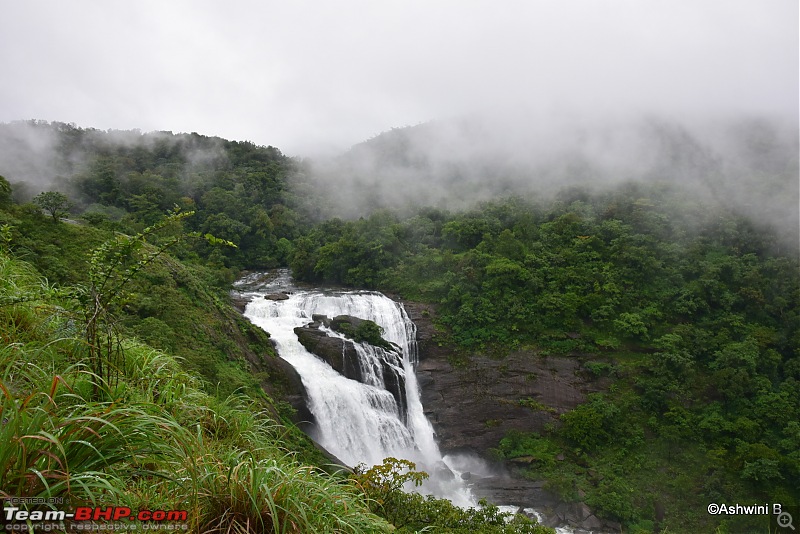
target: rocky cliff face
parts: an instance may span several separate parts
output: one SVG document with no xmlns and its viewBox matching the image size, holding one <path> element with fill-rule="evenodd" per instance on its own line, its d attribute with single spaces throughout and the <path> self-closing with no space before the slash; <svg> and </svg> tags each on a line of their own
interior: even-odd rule
<svg viewBox="0 0 800 534">
<path fill-rule="evenodd" d="M 589 380 L 579 358 L 569 357 L 543 357 L 531 352 L 517 352 L 500 359 L 478 354 L 472 355 L 463 362 L 454 362 L 452 347 L 439 346 L 433 322 L 434 308 L 428 305 L 406 302 L 405 309 L 416 325 L 420 360 L 417 371 L 424 409 L 437 435 L 437 440 L 443 452 L 470 451 L 486 458 L 490 449 L 496 447 L 509 430 L 542 431 L 547 423 L 558 424 L 558 416 L 583 402 L 589 393 L 602 390 L 605 383 Z M 505 475 L 480 479 L 471 477 L 474 494 L 494 502 L 526 507 L 535 506 L 546 513 L 545 523 L 551 526 L 569 524 L 580 529 L 608 532 L 619 532 L 619 524 L 598 519 L 584 503 L 564 503 L 544 488 L 542 481 L 532 481 Z M 313 322 L 295 330 L 305 347 L 343 375 L 359 381 L 363 381 L 353 341 L 327 335 L 320 327 L 333 321 L 323 316 L 313 316 Z M 298 420 L 311 421 L 311 415 L 305 405 L 305 391 L 298 375 L 289 364 L 277 357 L 269 360 L 271 374 L 283 377 L 284 396 L 298 411 Z M 385 372 L 386 386 L 401 406 L 405 406 L 405 388 L 402 380 L 391 381 L 394 374 Z M 357 327 L 360 319 L 343 315 L 342 319 Z"/>
<path fill-rule="evenodd" d="M 585 401 L 589 393 L 601 391 L 606 387 L 605 381 L 591 380 L 578 357 L 545 357 L 529 351 L 517 351 L 499 359 L 475 353 L 460 361 L 455 360 L 452 348 L 439 345 L 432 319 L 435 310 L 429 305 L 406 302 L 404 306 L 409 316 L 416 323 L 420 362 L 416 370 L 425 414 L 431 422 L 443 453 L 464 451 L 475 453 L 485 458 L 510 430 L 543 432 L 547 423 L 559 425 L 559 416 Z M 532 481 L 506 474 L 474 481 L 473 493 L 490 501 L 524 507 L 534 506 L 545 513 L 545 525 L 552 526 L 568 524 L 582 532 L 590 531 L 619 532 L 620 524 L 598 519 L 584 503 L 565 503 L 544 489 L 543 481 Z"/>
<path fill-rule="evenodd" d="M 327 363 L 336 371 L 346 377 L 363 383 L 363 378 L 356 350 L 352 341 L 330 336 L 320 328 L 321 323 L 314 321 L 303 327 L 299 327 L 294 330 L 300 342 L 307 350 Z"/>
<path fill-rule="evenodd" d="M 579 360 L 573 357 L 544 357 L 528 351 L 514 352 L 502 358 L 494 358 L 479 354 L 471 355 L 462 362 L 454 362 L 452 350 L 438 345 L 431 317 L 433 312 L 429 306 L 406 302 L 405 309 L 417 326 L 420 361 L 417 371 L 425 412 L 434 427 L 441 448 L 445 451 L 468 450 L 484 455 L 499 443 L 509 430 L 542 431 L 547 423 L 558 424 L 558 417 L 586 400 L 586 394 L 602 390 L 603 384 L 589 380 Z"/>
</svg>

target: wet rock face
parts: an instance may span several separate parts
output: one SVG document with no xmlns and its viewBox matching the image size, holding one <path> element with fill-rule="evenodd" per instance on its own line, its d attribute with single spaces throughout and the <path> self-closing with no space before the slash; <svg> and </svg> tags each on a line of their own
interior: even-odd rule
<svg viewBox="0 0 800 534">
<path fill-rule="evenodd" d="M 433 312 L 429 306 L 412 303 L 404 303 L 410 318 L 416 323 L 420 358 L 417 373 L 425 413 L 431 422 L 443 451 L 470 450 L 484 456 L 490 448 L 495 448 L 509 430 L 542 431 L 547 423 L 558 423 L 558 417 L 585 401 L 587 394 L 601 389 L 601 384 L 586 380 L 581 363 L 574 357 L 543 357 L 528 351 L 515 352 L 499 359 L 479 354 L 472 355 L 461 362 L 453 363 L 453 350 L 438 345 L 435 339 L 436 332 L 431 319 Z"/>
<path fill-rule="evenodd" d="M 405 302 L 404 306 L 410 319 L 416 323 L 420 362 L 416 368 L 424 412 L 432 424 L 443 453 L 467 450 L 486 458 L 490 448 L 495 448 L 509 430 L 542 432 L 547 423 L 558 424 L 559 416 L 585 401 L 589 393 L 600 391 L 607 386 L 604 381 L 589 381 L 578 357 L 543 357 L 531 351 L 514 352 L 502 358 L 493 358 L 479 353 L 456 363 L 453 349 L 438 344 L 432 318 L 436 311 L 429 305 Z M 548 526 L 569 525 L 578 532 L 621 532 L 620 524 L 597 518 L 585 503 L 564 503 L 544 488 L 544 482 L 518 478 L 505 473 L 492 477 L 467 476 L 474 495 L 492 502 L 524 507 L 535 507 L 544 513 L 544 524 Z"/>
<path fill-rule="evenodd" d="M 306 391 L 300 376 L 292 365 L 277 356 L 270 362 L 272 369 L 278 370 L 278 376 L 282 376 L 285 383 L 285 387 L 286 393 L 283 398 L 287 402 L 295 409 L 295 416 L 294 421 L 302 430 L 307 431 L 314 423 L 314 417 L 308 408 L 308 401 Z"/>
<path fill-rule="evenodd" d="M 407 425 L 407 395 L 405 385 L 405 376 L 396 369 L 402 369 L 402 362 L 397 353 L 388 353 L 387 357 L 394 359 L 394 366 L 389 364 L 387 360 L 382 361 L 382 367 L 385 389 L 391 393 L 395 399 L 399 408 L 401 419 Z"/>
<path fill-rule="evenodd" d="M 302 345 L 310 352 L 329 364 L 335 370 L 345 377 L 362 383 L 366 382 L 359 355 L 352 340 L 330 336 L 321 327 L 334 328 L 337 324 L 348 323 L 356 328 L 365 320 L 350 316 L 338 316 L 332 320 L 325 316 L 319 315 L 313 315 L 313 322 L 303 327 L 296 327 L 294 331 Z M 405 419 L 407 415 L 407 399 L 404 376 L 397 370 L 402 368 L 402 357 L 397 351 L 384 351 L 381 364 L 384 386 L 387 391 L 392 394 L 399 408 L 401 417 Z"/>
<path fill-rule="evenodd" d="M 481 454 L 496 446 L 509 430 L 542 431 L 547 423 L 557 421 L 558 416 L 572 409 L 585 400 L 587 393 L 591 390 L 576 373 L 581 368 L 577 361 L 567 358 L 540 358 L 534 354 L 521 352 L 511 354 L 501 360 L 479 355 L 473 356 L 466 362 L 454 365 L 450 361 L 429 354 L 420 362 L 417 371 L 422 390 L 421 398 L 426 414 L 434 426 L 442 448 L 446 450 L 469 448 Z"/>
<path fill-rule="evenodd" d="M 363 377 L 358 361 L 358 355 L 352 341 L 330 336 L 320 329 L 321 322 L 313 322 L 303 327 L 298 327 L 294 329 L 299 341 L 306 349 L 326 362 L 335 370 L 347 378 L 363 382 Z"/>
<path fill-rule="evenodd" d="M 471 487 L 474 495 L 479 498 L 485 498 L 491 501 L 522 507 L 530 507 L 532 503 L 536 503 L 537 507 L 544 510 L 553 509 L 560 504 L 553 494 L 544 489 L 543 481 L 532 481 L 513 478 L 505 474 L 501 475 L 481 478 L 472 481 Z"/>
</svg>

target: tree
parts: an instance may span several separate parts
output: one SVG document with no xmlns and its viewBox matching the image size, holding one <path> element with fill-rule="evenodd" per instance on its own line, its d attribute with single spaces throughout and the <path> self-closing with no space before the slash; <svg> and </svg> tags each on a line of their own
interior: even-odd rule
<svg viewBox="0 0 800 534">
<path fill-rule="evenodd" d="M 43 192 L 33 198 L 33 202 L 40 208 L 50 214 L 54 222 L 57 222 L 60 217 L 68 214 L 71 204 L 67 196 L 62 193 L 55 191 L 46 191 L 48 192 Z"/>
<path fill-rule="evenodd" d="M 140 272 L 172 247 L 189 237 L 203 238 L 212 245 L 236 246 L 232 242 L 218 238 L 210 234 L 186 233 L 181 229 L 174 236 L 163 238 L 156 243 L 151 243 L 147 240 L 174 224 L 181 224 L 182 220 L 193 215 L 193 211 L 181 212 L 177 208 L 155 224 L 132 236 L 117 234 L 92 251 L 88 270 L 89 284 L 79 290 L 76 294 L 84 314 L 85 338 L 89 353 L 90 370 L 109 386 L 116 386 L 122 364 L 122 353 L 118 335 L 116 314 L 120 311 L 126 296 L 125 287 Z M 94 394 L 99 392 L 96 384 Z"/>
<path fill-rule="evenodd" d="M 7 208 L 11 203 L 11 187 L 8 181 L 4 177 L 0 175 L 0 209 Z"/>
</svg>

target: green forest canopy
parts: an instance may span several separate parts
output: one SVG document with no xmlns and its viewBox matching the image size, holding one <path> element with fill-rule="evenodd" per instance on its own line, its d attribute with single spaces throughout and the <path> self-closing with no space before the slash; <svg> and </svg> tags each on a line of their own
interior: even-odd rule
<svg viewBox="0 0 800 534">
<path fill-rule="evenodd" d="M 59 173 L 50 180 L 72 201 L 73 216 L 99 231 L 140 232 L 176 206 L 197 212 L 184 222 L 184 231 L 210 234 L 237 243 L 238 248 L 213 247 L 204 242 L 181 243 L 172 253 L 196 267 L 206 282 L 223 289 L 243 270 L 289 265 L 298 280 L 385 290 L 437 305 L 437 320 L 453 347 L 468 356 L 473 351 L 506 352 L 520 347 L 541 354 L 601 357 L 615 387 L 562 418 L 562 425 L 547 436 L 510 436 L 497 450 L 507 459 L 528 450 L 567 450 L 573 471 L 555 473 L 543 464 L 533 470 L 562 488 L 565 480 L 588 492 L 587 501 L 607 516 L 632 524 L 647 518 L 649 504 L 634 497 L 647 487 L 630 462 L 677 469 L 684 488 L 665 486 L 668 500 L 768 499 L 797 504 L 800 473 L 800 303 L 798 248 L 778 229 L 669 183 L 629 181 L 601 190 L 570 186 L 552 197 L 508 196 L 456 211 L 427 206 L 401 213 L 384 209 L 355 220 L 318 218 L 325 200 L 314 195 L 303 164 L 271 148 L 191 134 L 107 133 L 60 124 L 34 123 L 55 140 L 50 168 Z M 15 253 L 28 256 L 51 281 L 66 284 L 81 281 L 83 268 L 63 256 L 72 244 L 54 245 L 59 230 L 42 226 L 30 205 L 9 206 L 3 182 L 7 209 L 2 214 L 3 239 Z M 170 338 L 187 326 L 175 323 L 174 313 L 141 295 L 129 302 L 127 326 L 166 349 L 181 352 Z M 18 201 L 41 194 L 0 167 Z M 679 466 L 664 444 L 684 450 L 687 465 Z M 587 476 L 587 468 L 605 473 L 602 482 Z M 19 125 L 0 125 L 6 137 Z M 699 514 L 684 521 L 708 521 Z"/>
</svg>

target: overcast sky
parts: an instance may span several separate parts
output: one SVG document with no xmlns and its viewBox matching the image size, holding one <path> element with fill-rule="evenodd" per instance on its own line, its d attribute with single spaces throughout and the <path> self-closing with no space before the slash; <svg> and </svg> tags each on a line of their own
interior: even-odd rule
<svg viewBox="0 0 800 534">
<path fill-rule="evenodd" d="M 31 118 L 71 122 L 86 128 L 189 131 L 276 146 L 289 155 L 314 155 L 345 148 L 393 127 L 474 113 L 520 114 L 547 111 L 617 115 L 653 112 L 682 117 L 700 114 L 755 113 L 798 118 L 798 0 L 690 0 L 360 1 L 220 1 L 0 0 L 0 122 Z"/>
</svg>

